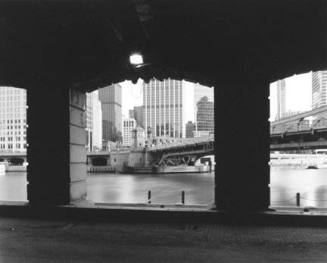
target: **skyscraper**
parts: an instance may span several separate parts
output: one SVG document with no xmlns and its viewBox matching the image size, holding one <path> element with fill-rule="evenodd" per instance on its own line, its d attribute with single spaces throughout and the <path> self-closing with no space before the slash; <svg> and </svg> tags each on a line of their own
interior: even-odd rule
<svg viewBox="0 0 327 263">
<path fill-rule="evenodd" d="M 136 120 L 133 118 L 124 118 L 123 121 L 123 129 L 122 138 L 123 146 L 131 146 L 133 143 L 133 131 L 136 127 Z"/>
<path fill-rule="evenodd" d="M 101 103 L 102 115 L 102 134 L 103 146 L 107 145 L 108 141 L 121 141 L 122 121 L 122 92 L 120 84 L 114 84 L 107 87 L 99 89 L 99 99 Z"/>
<path fill-rule="evenodd" d="M 93 145 L 93 99 L 94 93 L 86 93 L 86 122 L 87 140 L 87 149 L 91 151 L 92 151 Z"/>
<path fill-rule="evenodd" d="M 201 98 L 201 99 L 197 104 L 197 131 L 212 133 L 214 133 L 214 102 L 208 100 L 208 97 L 205 96 Z"/>
<path fill-rule="evenodd" d="M 196 126 L 192 121 L 188 121 L 186 124 L 186 138 L 190 138 L 194 137 L 194 131 L 196 131 Z"/>
<path fill-rule="evenodd" d="M 315 72 L 312 72 L 312 109 L 317 108 L 327 104 L 326 97 L 327 76 L 327 71 L 319 71 Z"/>
<path fill-rule="evenodd" d="M 134 113 L 134 117 L 137 123 L 137 125 L 140 125 L 143 129 L 145 125 L 144 124 L 144 106 L 135 106 L 133 111 Z"/>
<path fill-rule="evenodd" d="M 149 134 L 150 129 L 153 137 L 168 136 L 174 138 L 182 138 L 185 133 L 185 127 L 183 124 L 183 96 L 182 81 L 167 79 L 161 81 L 153 79 L 148 82 L 143 84 L 144 120 L 144 124 L 147 138 Z"/>
<path fill-rule="evenodd" d="M 278 80 L 277 83 L 277 119 L 279 119 L 283 118 L 286 112 L 286 86 L 284 78 L 283 80 Z"/>
<path fill-rule="evenodd" d="M 26 91 L 22 89 L 10 87 L 0 87 L 0 151 L 19 152 L 26 151 Z"/>
</svg>

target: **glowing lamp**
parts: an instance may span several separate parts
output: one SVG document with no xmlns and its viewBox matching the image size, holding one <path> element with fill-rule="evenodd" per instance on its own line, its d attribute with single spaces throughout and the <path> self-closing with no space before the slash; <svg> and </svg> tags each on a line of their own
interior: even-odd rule
<svg viewBox="0 0 327 263">
<path fill-rule="evenodd" d="M 132 54 L 131 54 L 129 59 L 130 63 L 131 64 L 135 66 L 140 65 L 144 64 L 143 63 L 143 56 L 139 53 L 134 53 Z"/>
</svg>

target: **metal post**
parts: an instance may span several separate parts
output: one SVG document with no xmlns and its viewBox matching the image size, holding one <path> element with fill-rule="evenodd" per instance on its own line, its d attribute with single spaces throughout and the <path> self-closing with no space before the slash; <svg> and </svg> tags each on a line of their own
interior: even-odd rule
<svg viewBox="0 0 327 263">
<path fill-rule="evenodd" d="M 299 208 L 300 204 L 300 193 L 296 193 L 296 204 Z"/>
<path fill-rule="evenodd" d="M 184 206 L 185 202 L 185 191 L 182 191 L 181 194 L 181 202 Z"/>
<path fill-rule="evenodd" d="M 148 191 L 148 204 L 151 204 L 151 191 Z"/>
</svg>

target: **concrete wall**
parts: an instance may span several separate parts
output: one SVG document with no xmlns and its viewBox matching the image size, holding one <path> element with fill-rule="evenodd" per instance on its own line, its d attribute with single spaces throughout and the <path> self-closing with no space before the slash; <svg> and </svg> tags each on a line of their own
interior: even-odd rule
<svg viewBox="0 0 327 263">
<path fill-rule="evenodd" d="M 110 165 L 118 171 L 122 171 L 124 167 L 128 166 L 129 152 L 111 152 Z"/>
<path fill-rule="evenodd" d="M 141 151 L 132 151 L 129 155 L 128 162 L 128 166 L 135 167 L 144 167 L 145 165 L 145 152 Z"/>
</svg>

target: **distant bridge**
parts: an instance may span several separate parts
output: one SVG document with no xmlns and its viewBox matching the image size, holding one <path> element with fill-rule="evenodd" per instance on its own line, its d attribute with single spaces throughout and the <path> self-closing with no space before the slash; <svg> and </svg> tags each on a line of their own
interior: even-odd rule
<svg viewBox="0 0 327 263">
<path fill-rule="evenodd" d="M 214 154 L 215 144 L 213 135 L 196 138 L 179 139 L 173 142 L 173 143 L 157 145 L 146 149 L 147 152 L 152 155 L 153 161 L 156 164 L 160 166 L 164 165 L 187 164 L 192 164 L 198 159 L 203 156 L 210 155 Z"/>
<path fill-rule="evenodd" d="M 143 164 L 146 165 L 160 165 L 158 166 L 166 165 L 187 164 L 191 164 L 201 157 L 204 156 L 214 154 L 214 135 L 207 136 L 196 138 L 189 138 L 173 139 L 169 142 L 163 142 L 149 147 L 129 148 L 128 150 L 125 148 L 110 152 L 106 151 L 92 152 L 87 152 L 86 159 L 87 164 L 98 166 L 110 166 L 111 162 L 110 158 L 113 153 L 116 156 L 120 154 L 125 154 L 129 151 L 134 153 L 138 152 L 144 155 L 144 160 L 149 160 Z M 26 162 L 26 152 L 0 152 L 0 161 L 7 161 L 9 164 L 18 159 L 22 162 L 20 163 Z"/>
<path fill-rule="evenodd" d="M 319 149 L 323 148 L 327 148 L 327 106 L 324 106 L 302 113 L 275 121 L 271 123 L 270 134 L 270 148 L 272 151 L 289 150 Z"/>
</svg>

